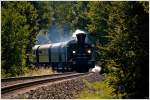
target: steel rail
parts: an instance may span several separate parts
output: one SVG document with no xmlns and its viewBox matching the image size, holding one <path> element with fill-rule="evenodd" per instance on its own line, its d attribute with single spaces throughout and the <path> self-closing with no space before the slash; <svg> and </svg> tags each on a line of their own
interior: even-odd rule
<svg viewBox="0 0 150 100">
<path fill-rule="evenodd" d="M 22 83 L 26 81 L 26 82 L 29 81 L 27 82 L 31 81 L 35 81 L 34 80 L 46 78 L 60 76 L 61 75 L 72 74 L 72 72 L 69 72 L 65 73 L 61 73 L 57 74 L 45 75 L 37 76 L 23 77 L 14 77 L 3 79 L 1 81 L 1 87 L 3 87 L 8 86 L 13 84 Z"/>
<path fill-rule="evenodd" d="M 69 73 L 60 73 L 56 74 L 46 75 L 34 76 L 30 76 L 24 77 L 26 76 L 20 77 L 13 77 L 5 78 L 1 79 L 1 82 L 8 82 L 12 81 L 21 80 L 31 79 L 35 78 L 33 79 L 38 78 L 49 77 L 59 75 L 68 74 L 72 72 L 67 72 Z"/>
<path fill-rule="evenodd" d="M 44 83 L 53 82 L 65 79 L 68 79 L 80 76 L 90 74 L 88 73 L 71 73 L 73 74 L 69 73 L 68 75 L 66 74 L 54 77 L 50 77 L 45 79 L 36 80 L 28 82 L 20 83 L 8 86 L 2 87 L 1 88 L 1 94 L 5 94 L 5 93 L 9 92 L 23 88 L 31 86 L 33 86 Z"/>
</svg>

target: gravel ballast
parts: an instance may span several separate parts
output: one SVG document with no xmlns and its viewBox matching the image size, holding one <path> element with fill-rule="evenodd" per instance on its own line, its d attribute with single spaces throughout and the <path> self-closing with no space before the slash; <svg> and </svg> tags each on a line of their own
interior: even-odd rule
<svg viewBox="0 0 150 100">
<path fill-rule="evenodd" d="M 32 90 L 23 94 L 21 94 L 16 97 L 17 99 L 21 98 L 30 99 L 73 99 L 77 98 L 77 97 L 81 90 L 82 90 L 86 87 L 84 82 L 83 81 L 83 80 L 87 80 L 89 82 L 93 82 L 97 81 L 102 80 L 102 76 L 97 73 L 93 73 L 95 74 L 92 74 L 85 76 L 75 78 L 67 80 L 62 81 L 49 85 L 37 88 L 38 89 Z"/>
</svg>

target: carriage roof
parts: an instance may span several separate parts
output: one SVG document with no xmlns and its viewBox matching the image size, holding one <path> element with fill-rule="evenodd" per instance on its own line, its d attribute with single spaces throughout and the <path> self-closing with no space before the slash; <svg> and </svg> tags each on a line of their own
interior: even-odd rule
<svg viewBox="0 0 150 100">
<path fill-rule="evenodd" d="M 36 45 L 31 49 L 36 50 L 37 48 L 42 49 L 51 48 L 64 47 L 70 42 L 68 41 L 66 42 L 54 43 L 48 44 Z"/>
</svg>

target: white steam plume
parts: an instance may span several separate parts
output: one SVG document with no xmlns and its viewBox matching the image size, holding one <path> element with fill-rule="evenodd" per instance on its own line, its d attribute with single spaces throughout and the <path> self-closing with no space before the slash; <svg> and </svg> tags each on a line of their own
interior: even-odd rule
<svg viewBox="0 0 150 100">
<path fill-rule="evenodd" d="M 79 29 L 78 29 L 72 34 L 72 38 L 77 40 L 76 35 L 77 34 L 81 33 L 86 34 L 87 34 L 87 33 Z"/>
<path fill-rule="evenodd" d="M 87 33 L 81 30 L 77 29 L 73 34 L 72 37 L 76 37 L 76 34 L 82 33 L 87 34 Z"/>
<path fill-rule="evenodd" d="M 100 72 L 101 71 L 101 67 L 97 65 L 94 66 L 96 67 L 91 70 L 93 72 Z"/>
</svg>

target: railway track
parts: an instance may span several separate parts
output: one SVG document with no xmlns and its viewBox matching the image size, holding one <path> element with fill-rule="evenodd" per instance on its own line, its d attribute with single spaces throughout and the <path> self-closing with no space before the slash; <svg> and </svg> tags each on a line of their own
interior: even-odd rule
<svg viewBox="0 0 150 100">
<path fill-rule="evenodd" d="M 23 91 L 24 89 L 32 87 L 36 87 L 36 86 L 48 83 L 51 83 L 59 81 L 66 79 L 69 79 L 81 76 L 87 75 L 90 73 L 63 73 L 65 74 L 60 74 L 48 75 L 40 76 L 26 77 L 10 78 L 6 79 L 2 79 L 1 82 L 1 94 L 2 98 L 7 98 L 8 96 L 8 99 L 10 94 L 11 96 L 14 92 L 16 96 L 18 89 L 19 91 L 21 90 Z"/>
<path fill-rule="evenodd" d="M 44 75 L 40 76 L 36 76 L 24 77 L 13 77 L 2 79 L 1 80 L 1 88 L 3 88 L 7 87 L 11 85 L 14 85 L 18 83 L 21 83 L 33 81 L 39 79 L 47 78 L 59 76 L 64 75 L 71 74 L 73 73 L 62 73 L 64 74 L 60 73 L 58 74 Z"/>
</svg>

